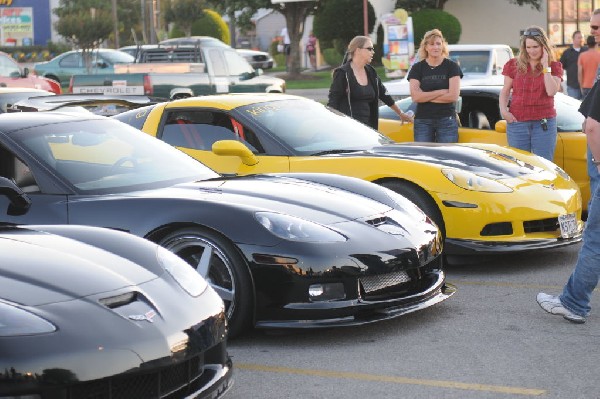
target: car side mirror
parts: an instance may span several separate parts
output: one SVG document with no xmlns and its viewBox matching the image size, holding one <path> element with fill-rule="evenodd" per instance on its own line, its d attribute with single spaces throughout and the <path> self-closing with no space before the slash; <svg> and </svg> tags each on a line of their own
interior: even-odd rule
<svg viewBox="0 0 600 399">
<path fill-rule="evenodd" d="M 0 177 L 0 195 L 6 196 L 10 202 L 9 206 L 7 210 L 7 214 L 13 216 L 17 216 L 25 214 L 31 206 L 31 201 L 28 195 L 21 190 L 13 181 L 9 179 L 4 177 Z"/>
<path fill-rule="evenodd" d="M 252 166 L 258 164 L 258 159 L 247 146 L 240 142 L 235 140 L 221 140 L 216 142 L 212 146 L 212 152 L 217 155 L 224 156 L 235 156 L 239 157 L 244 164 L 248 166 Z"/>
<path fill-rule="evenodd" d="M 506 133 L 507 128 L 507 124 L 506 120 L 500 120 L 496 122 L 494 128 L 496 132 L 501 133 Z"/>
</svg>

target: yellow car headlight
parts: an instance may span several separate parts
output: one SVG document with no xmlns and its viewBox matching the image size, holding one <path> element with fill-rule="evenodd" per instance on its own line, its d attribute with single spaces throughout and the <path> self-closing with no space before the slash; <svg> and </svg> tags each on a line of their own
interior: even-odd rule
<svg viewBox="0 0 600 399">
<path fill-rule="evenodd" d="M 457 169 L 447 169 L 442 169 L 442 174 L 455 185 L 466 190 L 474 191 L 498 193 L 508 193 L 513 191 L 511 188 L 501 183 L 491 179 L 477 175 L 471 172 L 464 171 Z"/>
</svg>

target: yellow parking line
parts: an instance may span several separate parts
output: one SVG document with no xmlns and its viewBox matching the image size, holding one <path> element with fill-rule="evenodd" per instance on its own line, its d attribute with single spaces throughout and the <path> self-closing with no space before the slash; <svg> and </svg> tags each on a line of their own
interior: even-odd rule
<svg viewBox="0 0 600 399">
<path fill-rule="evenodd" d="M 473 281 L 453 279 L 451 278 L 447 278 L 449 282 L 458 287 L 462 285 L 483 286 L 507 287 L 514 288 L 522 288 L 529 289 L 542 290 L 541 289 L 562 291 L 563 286 L 533 284 L 525 284 L 510 282 L 483 281 Z M 593 291 L 597 292 L 600 291 L 600 288 L 597 288 Z"/>
<path fill-rule="evenodd" d="M 244 370 L 278 373 L 300 375 L 357 380 L 416 385 L 467 390 L 533 396 L 538 396 L 547 393 L 547 390 L 480 384 L 473 384 L 449 381 L 407 378 L 403 377 L 378 375 L 359 373 L 330 371 L 326 370 L 302 369 L 270 366 L 246 363 L 234 363 L 234 367 Z"/>
</svg>

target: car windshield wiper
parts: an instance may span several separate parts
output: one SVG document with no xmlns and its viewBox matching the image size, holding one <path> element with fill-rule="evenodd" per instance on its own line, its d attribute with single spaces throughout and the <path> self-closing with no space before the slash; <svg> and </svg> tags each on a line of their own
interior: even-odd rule
<svg viewBox="0 0 600 399">
<path fill-rule="evenodd" d="M 334 154 L 349 153 L 358 151 L 359 150 L 351 149 L 331 149 L 333 150 L 328 150 L 315 153 L 314 153 L 310 155 L 316 156 L 323 155 Z"/>
</svg>

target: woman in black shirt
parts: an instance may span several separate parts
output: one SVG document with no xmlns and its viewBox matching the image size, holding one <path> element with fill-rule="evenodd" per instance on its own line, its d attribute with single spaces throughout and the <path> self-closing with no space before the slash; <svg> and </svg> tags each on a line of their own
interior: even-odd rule
<svg viewBox="0 0 600 399">
<path fill-rule="evenodd" d="M 449 53 L 447 43 L 438 29 L 434 29 L 425 33 L 418 52 L 420 61 L 414 64 L 411 68 L 407 78 L 410 84 L 410 91 L 413 102 L 417 104 L 414 127 L 414 141 L 423 142 L 437 142 L 450 143 L 458 141 L 458 122 L 456 118 L 455 104 L 459 97 L 460 91 L 460 80 L 463 75 L 459 65 L 448 58 Z"/>
<path fill-rule="evenodd" d="M 365 36 L 356 36 L 349 44 L 343 64 L 333 71 L 333 80 L 329 92 L 329 106 L 373 128 L 378 130 L 378 116 L 379 100 L 383 101 L 399 115 L 402 121 L 412 122 L 412 117 L 402 112 L 395 103 L 392 97 L 388 95 L 386 90 L 373 67 L 369 65 L 373 58 L 374 50 L 372 40 Z"/>
</svg>

